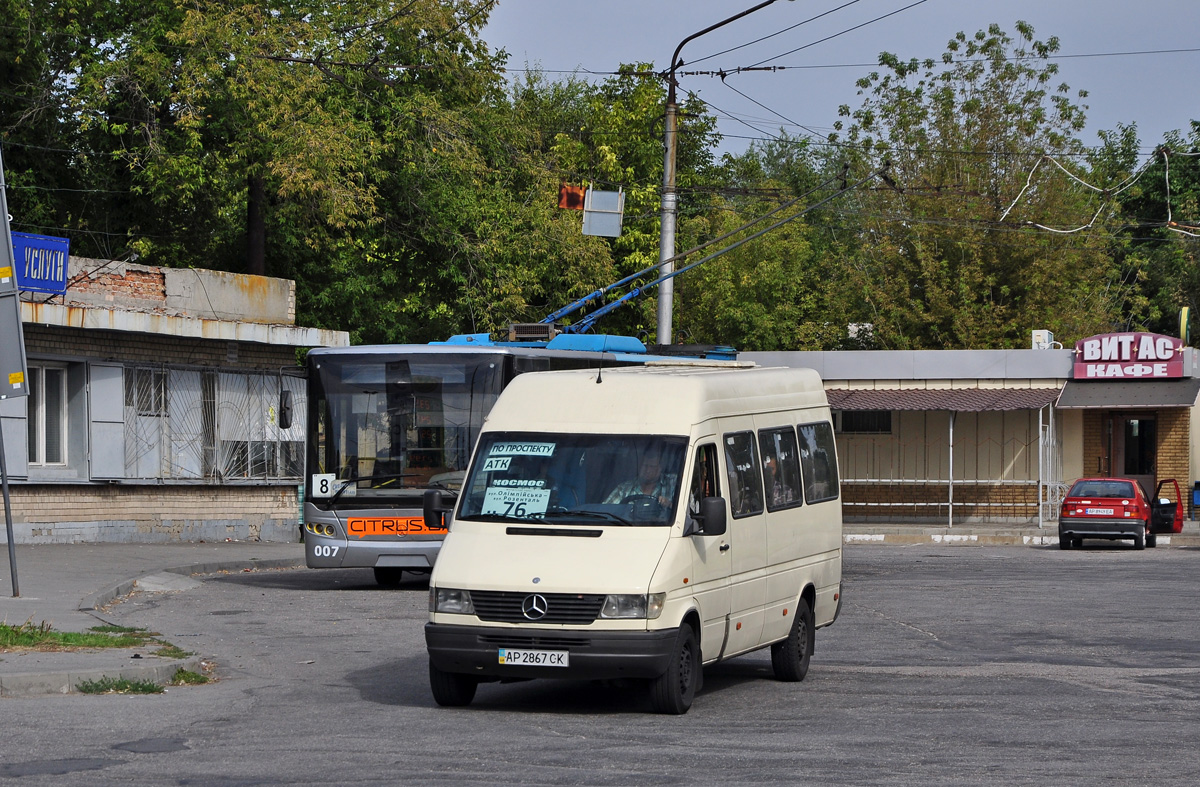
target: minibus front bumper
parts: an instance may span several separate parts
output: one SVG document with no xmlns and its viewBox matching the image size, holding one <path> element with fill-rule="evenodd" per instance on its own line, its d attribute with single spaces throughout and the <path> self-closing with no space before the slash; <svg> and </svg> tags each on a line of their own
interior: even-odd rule
<svg viewBox="0 0 1200 787">
<path fill-rule="evenodd" d="M 427 623 L 424 629 L 431 663 L 441 671 L 476 675 L 485 679 L 526 678 L 613 679 L 622 678 L 655 678 L 666 672 L 674 652 L 678 629 L 650 631 L 596 631 L 535 628 L 508 628 Z M 568 666 L 528 666 L 500 663 L 500 649 L 513 649 L 568 652 Z"/>
</svg>

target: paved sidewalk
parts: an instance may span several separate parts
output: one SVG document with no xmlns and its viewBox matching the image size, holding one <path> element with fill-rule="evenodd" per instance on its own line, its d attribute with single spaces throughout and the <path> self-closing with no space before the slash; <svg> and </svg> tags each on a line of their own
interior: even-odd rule
<svg viewBox="0 0 1200 787">
<path fill-rule="evenodd" d="M 58 631 L 84 631 L 105 622 L 103 606 L 136 589 L 147 591 L 184 591 L 195 586 L 202 574 L 304 565 L 303 545 L 290 543 L 225 542 L 217 543 L 26 545 L 16 545 L 20 597 L 13 598 L 6 544 L 0 544 L 0 621 L 11 625 L 48 623 Z M 80 682 L 109 677 L 166 682 L 180 666 L 198 672 L 199 659 L 171 660 L 154 657 L 148 648 L 74 651 L 52 653 L 0 652 L 0 698 L 71 692 Z M 862 524 L 850 522 L 843 525 L 844 540 L 849 549 L 858 544 L 896 545 L 1052 547 L 1058 544 L 1056 522 L 1044 528 L 976 523 L 951 527 L 920 524 Z M 1200 523 L 1188 520 L 1181 535 L 1159 536 L 1157 548 L 1200 547 Z"/>
<path fill-rule="evenodd" d="M 19 596 L 14 598 L 6 544 L 0 544 L 0 621 L 11 625 L 48 623 L 57 631 L 81 632 L 105 623 L 102 606 L 137 589 L 152 591 L 185 590 L 197 581 L 190 576 L 248 569 L 304 565 L 303 545 L 292 543 L 223 542 L 219 543 L 15 545 Z M 79 683 L 107 677 L 165 682 L 181 667 L 197 672 L 200 668 L 199 659 L 170 660 L 153 656 L 150 648 L 52 652 L 0 652 L 0 698 L 72 691 Z"/>
</svg>

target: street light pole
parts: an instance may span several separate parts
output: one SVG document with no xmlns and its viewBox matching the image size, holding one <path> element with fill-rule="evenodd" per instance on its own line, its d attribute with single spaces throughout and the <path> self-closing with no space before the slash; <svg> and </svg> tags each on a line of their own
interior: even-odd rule
<svg viewBox="0 0 1200 787">
<path fill-rule="evenodd" d="M 675 254 L 675 240 L 678 203 L 676 186 L 677 121 L 678 117 L 676 69 L 683 64 L 679 58 L 683 46 L 692 40 L 774 3 L 776 0 L 765 1 L 689 36 L 681 41 L 672 56 L 668 76 L 668 93 L 665 114 L 664 169 L 661 203 L 660 236 L 660 276 L 674 272 L 674 263 L 670 261 Z M 673 333 L 673 278 L 668 278 L 660 284 L 658 298 L 658 344 L 671 344 Z"/>
</svg>

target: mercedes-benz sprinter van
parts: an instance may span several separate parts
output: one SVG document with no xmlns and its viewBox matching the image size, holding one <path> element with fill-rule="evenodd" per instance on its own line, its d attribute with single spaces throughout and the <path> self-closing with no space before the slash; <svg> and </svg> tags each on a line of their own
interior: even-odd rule
<svg viewBox="0 0 1200 787">
<path fill-rule="evenodd" d="M 427 642 L 432 693 L 440 705 L 470 704 L 480 682 L 525 678 L 646 679 L 655 711 L 686 713 L 701 682 L 702 666 L 770 646 L 775 676 L 782 681 L 803 680 L 813 651 L 815 630 L 833 623 L 840 609 L 842 522 L 835 441 L 828 405 L 819 376 L 812 370 L 666 363 L 635 368 L 537 373 L 519 377 L 503 392 L 486 420 L 453 512 L 440 491 L 426 493 L 426 523 L 437 528 L 449 514 L 452 522 L 431 578 Z"/>
</svg>

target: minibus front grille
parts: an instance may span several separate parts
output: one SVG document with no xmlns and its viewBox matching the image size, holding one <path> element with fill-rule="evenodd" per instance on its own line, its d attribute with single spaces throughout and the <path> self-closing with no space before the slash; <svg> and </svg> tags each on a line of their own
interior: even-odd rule
<svg viewBox="0 0 1200 787">
<path fill-rule="evenodd" d="M 516 648 L 536 648 L 565 649 L 586 647 L 590 645 L 590 639 L 581 637 L 532 636 L 482 635 L 477 639 L 481 645 L 493 647 Z"/>
<path fill-rule="evenodd" d="M 596 620 L 604 603 L 605 595 L 598 594 L 541 593 L 471 590 L 471 596 L 476 616 L 485 621 L 494 622 L 548 624 L 590 624 Z"/>
</svg>

